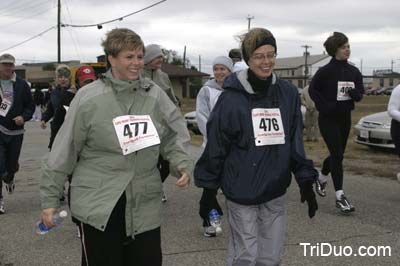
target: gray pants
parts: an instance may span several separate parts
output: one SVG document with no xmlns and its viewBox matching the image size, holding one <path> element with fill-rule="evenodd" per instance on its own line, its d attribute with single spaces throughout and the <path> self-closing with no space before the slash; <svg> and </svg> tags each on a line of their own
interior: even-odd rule
<svg viewBox="0 0 400 266">
<path fill-rule="evenodd" d="M 229 244 L 227 263 L 228 266 L 274 266 L 280 264 L 283 250 L 286 226 L 285 197 L 281 196 L 266 203 L 258 205 L 252 205 L 248 206 L 235 203 L 231 201 L 227 200 L 227 204 L 228 218 L 231 232 Z"/>
</svg>

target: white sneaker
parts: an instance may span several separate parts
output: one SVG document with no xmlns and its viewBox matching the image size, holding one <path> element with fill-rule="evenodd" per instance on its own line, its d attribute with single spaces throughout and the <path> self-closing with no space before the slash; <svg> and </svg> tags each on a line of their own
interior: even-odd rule
<svg viewBox="0 0 400 266">
<path fill-rule="evenodd" d="M 165 193 L 164 189 L 162 189 L 162 198 L 161 199 L 162 203 L 168 202 L 167 201 L 167 197 Z"/>
<path fill-rule="evenodd" d="M 2 199 L 0 199 L 0 215 L 3 214 L 5 214 L 4 200 Z"/>
<path fill-rule="evenodd" d="M 217 233 L 216 230 L 216 228 L 212 226 L 204 226 L 204 236 L 207 237 L 215 237 Z"/>
</svg>

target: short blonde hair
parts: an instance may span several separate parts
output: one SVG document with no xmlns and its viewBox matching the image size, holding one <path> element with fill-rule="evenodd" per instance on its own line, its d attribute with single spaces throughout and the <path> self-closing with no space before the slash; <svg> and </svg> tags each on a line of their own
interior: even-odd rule
<svg viewBox="0 0 400 266">
<path fill-rule="evenodd" d="M 115 57 L 123 50 L 127 49 L 134 50 L 138 48 L 142 48 L 144 52 L 144 44 L 140 36 L 133 31 L 129 29 L 125 28 L 116 28 L 106 33 L 106 39 L 102 41 L 102 46 L 107 57 L 109 55 Z"/>
</svg>

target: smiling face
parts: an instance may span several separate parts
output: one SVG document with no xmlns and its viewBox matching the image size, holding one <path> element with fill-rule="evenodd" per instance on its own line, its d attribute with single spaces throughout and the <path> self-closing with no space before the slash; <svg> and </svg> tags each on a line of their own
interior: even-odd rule
<svg viewBox="0 0 400 266">
<path fill-rule="evenodd" d="M 221 87 L 223 83 L 225 78 L 231 73 L 229 69 L 225 66 L 221 64 L 215 64 L 213 68 L 213 72 L 215 79 L 216 83 L 217 82 Z"/>
<path fill-rule="evenodd" d="M 115 79 L 124 80 L 136 80 L 139 78 L 140 72 L 144 64 L 144 56 L 143 47 L 139 47 L 133 50 L 125 49 L 118 53 L 116 57 L 109 55 L 108 59 L 112 67 L 112 73 Z"/>
<path fill-rule="evenodd" d="M 276 57 L 275 49 L 272 45 L 266 44 L 268 45 L 263 45 L 258 48 L 253 52 L 248 61 L 249 68 L 253 71 L 258 78 L 262 79 L 266 79 L 270 76 L 271 76 L 275 65 Z"/>
<path fill-rule="evenodd" d="M 346 43 L 339 47 L 336 51 L 335 58 L 338 60 L 348 60 L 348 59 L 350 56 L 350 46 L 348 42 L 346 42 Z"/>
</svg>

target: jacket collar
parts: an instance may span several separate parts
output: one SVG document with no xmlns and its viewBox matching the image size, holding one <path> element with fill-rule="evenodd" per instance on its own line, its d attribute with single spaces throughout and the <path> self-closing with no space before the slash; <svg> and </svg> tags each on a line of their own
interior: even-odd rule
<svg viewBox="0 0 400 266">
<path fill-rule="evenodd" d="M 111 70 L 108 70 L 105 74 L 104 76 L 107 81 L 111 84 L 113 89 L 117 92 L 120 92 L 131 89 L 131 90 L 136 89 L 142 89 L 149 90 L 152 86 L 151 82 L 149 80 L 145 79 L 143 75 L 141 73 L 138 80 L 130 81 L 119 80 L 114 78 L 111 72 Z"/>
<path fill-rule="evenodd" d="M 239 81 L 243 87 L 247 92 L 251 94 L 255 94 L 255 93 L 252 87 L 248 81 L 247 78 L 248 78 L 248 74 L 247 69 L 245 69 L 240 71 L 239 71 L 235 73 Z M 272 85 L 276 83 L 276 76 L 274 72 L 273 74 L 271 86 Z"/>
</svg>

